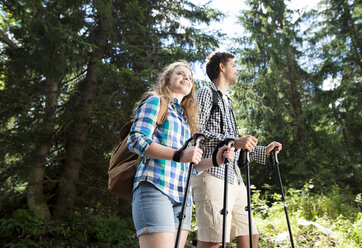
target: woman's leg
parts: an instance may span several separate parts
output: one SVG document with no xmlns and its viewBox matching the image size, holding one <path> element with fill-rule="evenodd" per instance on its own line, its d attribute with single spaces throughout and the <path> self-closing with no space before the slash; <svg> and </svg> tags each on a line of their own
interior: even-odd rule
<svg viewBox="0 0 362 248">
<path fill-rule="evenodd" d="M 170 248 L 174 247 L 175 243 L 176 235 L 177 232 L 173 233 L 152 233 L 146 234 L 139 236 L 139 242 L 140 248 Z M 179 247 L 183 247 L 185 246 L 188 234 L 188 231 L 184 230 L 182 230 L 179 242 Z"/>
<path fill-rule="evenodd" d="M 165 248 L 169 248 L 174 246 L 174 240 L 175 242 L 174 233 L 169 233 L 163 232 L 165 233 L 150 233 L 139 236 L 139 242 L 140 248 Z"/>
<path fill-rule="evenodd" d="M 161 247 L 174 247 L 177 233 L 178 219 L 176 216 L 181 210 L 182 203 L 177 203 L 165 195 L 151 184 L 147 182 L 141 182 L 135 191 L 132 207 L 133 214 L 133 218 L 139 241 L 140 247 L 153 247 L 157 248 Z M 179 242 L 179 247 L 184 247 L 186 242 L 191 220 L 192 208 L 191 206 L 187 206 L 185 210 L 186 217 L 183 221 L 183 225 Z"/>
<path fill-rule="evenodd" d="M 188 235 L 188 231 L 186 230 L 181 230 L 181 232 L 179 242 L 178 247 L 183 247 L 181 248 L 185 247 L 186 242 Z M 176 239 L 177 229 L 174 235 L 174 240 L 176 240 Z M 171 246 L 174 247 L 174 246 L 175 245 Z"/>
</svg>

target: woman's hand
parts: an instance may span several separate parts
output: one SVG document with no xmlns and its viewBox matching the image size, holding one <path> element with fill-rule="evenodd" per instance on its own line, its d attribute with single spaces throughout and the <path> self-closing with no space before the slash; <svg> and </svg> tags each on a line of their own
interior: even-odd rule
<svg viewBox="0 0 362 248">
<path fill-rule="evenodd" d="M 217 163 L 219 166 L 223 164 L 224 162 L 224 158 L 227 158 L 231 163 L 234 159 L 235 152 L 235 148 L 233 147 L 224 146 L 220 148 L 217 154 L 216 161 L 217 159 Z"/>
<path fill-rule="evenodd" d="M 182 151 L 180 159 L 180 162 L 185 163 L 190 163 L 199 164 L 202 158 L 203 151 L 199 148 L 195 146 L 191 146 Z"/>
</svg>

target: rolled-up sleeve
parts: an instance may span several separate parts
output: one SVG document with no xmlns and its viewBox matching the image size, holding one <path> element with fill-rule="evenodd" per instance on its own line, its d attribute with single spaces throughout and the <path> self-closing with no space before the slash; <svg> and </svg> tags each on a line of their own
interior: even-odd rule
<svg viewBox="0 0 362 248">
<path fill-rule="evenodd" d="M 159 110 L 160 110 L 160 98 L 157 96 L 151 96 L 142 102 L 136 110 L 135 115 L 135 119 L 128 136 L 127 146 L 130 151 L 139 155 L 143 155 L 145 151 L 146 151 L 153 141 L 152 135 L 156 126 L 156 122 Z"/>
<path fill-rule="evenodd" d="M 255 146 L 255 147 L 251 153 L 250 154 L 250 158 L 251 160 L 255 160 L 258 164 L 260 164 L 264 165 L 266 162 L 266 147 L 264 146 Z"/>
</svg>

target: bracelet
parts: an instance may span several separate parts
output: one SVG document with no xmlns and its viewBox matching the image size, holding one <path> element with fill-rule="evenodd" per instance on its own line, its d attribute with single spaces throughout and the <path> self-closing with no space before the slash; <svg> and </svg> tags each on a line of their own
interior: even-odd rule
<svg viewBox="0 0 362 248">
<path fill-rule="evenodd" d="M 172 160 L 176 162 L 180 162 L 181 156 L 181 154 L 183 150 L 179 149 L 181 150 L 176 151 L 173 156 Z"/>
</svg>

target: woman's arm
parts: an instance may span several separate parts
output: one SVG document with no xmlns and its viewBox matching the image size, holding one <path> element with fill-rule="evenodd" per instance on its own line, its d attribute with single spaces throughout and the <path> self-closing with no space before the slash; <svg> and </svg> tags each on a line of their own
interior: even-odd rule
<svg viewBox="0 0 362 248">
<path fill-rule="evenodd" d="M 172 159 L 177 149 L 173 149 L 169 147 L 164 146 L 155 142 L 152 142 L 150 146 L 148 148 L 144 153 L 145 156 L 155 159 L 173 160 Z M 200 163 L 200 162 L 202 158 L 202 151 L 199 147 L 191 146 L 193 147 L 189 147 L 182 151 L 180 159 L 180 162 L 184 163 L 188 163 L 191 162 L 196 164 Z"/>
<path fill-rule="evenodd" d="M 134 122 L 131 128 L 128 136 L 127 145 L 130 151 L 139 155 L 143 155 L 148 148 L 153 143 L 152 136 L 157 125 L 156 121 L 160 108 L 160 97 L 155 95 L 151 96 L 141 103 L 138 107 L 135 112 L 135 117 Z"/>
</svg>

